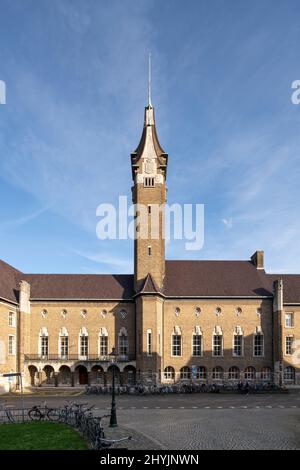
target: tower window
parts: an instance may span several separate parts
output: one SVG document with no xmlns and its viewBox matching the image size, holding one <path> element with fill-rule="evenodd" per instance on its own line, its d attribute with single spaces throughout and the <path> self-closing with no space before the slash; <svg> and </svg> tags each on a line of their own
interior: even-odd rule
<svg viewBox="0 0 300 470">
<path fill-rule="evenodd" d="M 148 213 L 150 216 L 151 212 L 151 205 L 148 205 Z"/>
<path fill-rule="evenodd" d="M 154 187 L 155 185 L 155 178 L 153 177 L 145 177 L 144 180 L 144 187 Z"/>
<path fill-rule="evenodd" d="M 152 253 L 151 252 L 151 246 L 148 246 L 148 254 L 150 257 Z"/>
</svg>

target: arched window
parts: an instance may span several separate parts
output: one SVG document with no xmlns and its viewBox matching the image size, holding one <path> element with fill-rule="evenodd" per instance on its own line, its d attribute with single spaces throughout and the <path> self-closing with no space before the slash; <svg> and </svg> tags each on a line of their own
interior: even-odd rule
<svg viewBox="0 0 300 470">
<path fill-rule="evenodd" d="M 175 379 L 175 371 L 173 367 L 169 366 L 164 369 L 164 378 L 168 380 L 173 379 Z"/>
<path fill-rule="evenodd" d="M 203 366 L 198 366 L 197 369 L 196 375 L 196 379 L 201 380 L 206 380 L 207 376 L 207 371 L 205 367 Z"/>
<path fill-rule="evenodd" d="M 195 326 L 192 338 L 192 355 L 195 356 L 201 356 L 202 354 L 202 334 L 201 330 L 199 326 Z"/>
<path fill-rule="evenodd" d="M 284 369 L 284 380 L 288 382 L 295 382 L 295 371 L 294 367 L 290 366 L 289 366 Z"/>
<path fill-rule="evenodd" d="M 191 372 L 189 367 L 185 366 L 180 369 L 180 379 L 185 380 L 190 379 L 191 377 Z"/>
<path fill-rule="evenodd" d="M 270 381 L 271 379 L 271 368 L 269 367 L 263 367 L 261 370 L 261 380 L 266 381 Z"/>
<path fill-rule="evenodd" d="M 213 368 L 212 373 L 212 379 L 218 380 L 223 378 L 223 371 L 222 367 L 218 366 L 217 366 Z"/>
<path fill-rule="evenodd" d="M 213 333 L 212 348 L 212 355 L 218 357 L 223 356 L 223 336 L 221 328 L 218 326 L 216 326 Z"/>
<path fill-rule="evenodd" d="M 68 330 L 64 327 L 63 326 L 60 330 L 59 335 L 59 356 L 62 358 L 67 358 L 69 353 L 69 339 Z"/>
<path fill-rule="evenodd" d="M 238 367 L 234 366 L 233 366 L 229 368 L 228 377 L 229 380 L 238 380 L 240 377 L 240 371 Z"/>
<path fill-rule="evenodd" d="M 39 334 L 39 352 L 41 357 L 43 358 L 47 358 L 49 353 L 49 338 L 48 331 L 46 327 L 42 327 Z"/>
<path fill-rule="evenodd" d="M 128 354 L 128 334 L 126 328 L 122 327 L 119 333 L 118 340 L 118 351 L 119 355 L 123 356 L 127 356 Z"/>
<path fill-rule="evenodd" d="M 85 359 L 88 357 L 89 349 L 89 339 L 87 329 L 84 327 L 82 327 L 79 333 L 79 353 L 80 357 Z"/>
<path fill-rule="evenodd" d="M 106 328 L 104 327 L 103 326 L 100 330 L 99 337 L 99 356 L 101 357 L 108 356 L 108 332 Z"/>
<path fill-rule="evenodd" d="M 256 357 L 265 355 L 264 354 L 264 336 L 262 332 L 260 325 L 258 328 L 257 326 L 254 335 L 254 356 Z"/>
<path fill-rule="evenodd" d="M 255 374 L 256 372 L 254 367 L 250 366 L 246 367 L 246 368 L 244 372 L 244 376 L 245 380 L 254 380 L 255 378 Z"/>
<path fill-rule="evenodd" d="M 172 356 L 182 356 L 182 338 L 181 331 L 180 327 L 176 326 L 175 325 L 172 335 Z"/>
<path fill-rule="evenodd" d="M 238 357 L 243 356 L 243 348 L 244 344 L 243 337 L 243 332 L 240 326 L 236 326 L 233 337 L 233 356 Z"/>
</svg>

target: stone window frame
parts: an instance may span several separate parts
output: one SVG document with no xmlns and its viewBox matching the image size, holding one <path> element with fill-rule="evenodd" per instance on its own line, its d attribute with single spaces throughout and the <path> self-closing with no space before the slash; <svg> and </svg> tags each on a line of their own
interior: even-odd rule
<svg viewBox="0 0 300 470">
<path fill-rule="evenodd" d="M 16 328 L 16 313 L 13 311 L 9 311 L 8 314 L 8 326 L 12 328 Z"/>
<path fill-rule="evenodd" d="M 224 337 L 223 332 L 220 326 L 216 326 L 214 329 L 212 336 L 212 357 L 224 357 Z M 221 354 L 215 354 L 215 337 L 218 337 L 216 336 L 221 337 L 221 342 L 220 346 L 221 350 Z"/>
<path fill-rule="evenodd" d="M 109 335 L 108 331 L 106 327 L 101 327 L 99 332 L 98 343 L 98 354 L 99 358 L 103 357 L 108 356 L 109 352 Z M 106 338 L 106 344 L 104 345 L 101 344 L 103 338 Z M 102 354 L 103 350 L 106 350 L 106 354 Z"/>
<path fill-rule="evenodd" d="M 284 322 L 285 328 L 290 329 L 290 328 L 294 328 L 295 326 L 295 324 L 294 317 L 295 319 L 294 312 L 290 311 L 287 312 L 285 312 L 285 318 Z M 287 319 L 289 315 L 291 319 L 291 323 L 289 326 L 287 323 Z"/>
<path fill-rule="evenodd" d="M 192 334 L 191 343 L 191 356 L 194 357 L 203 357 L 203 343 L 204 345 L 203 339 L 203 335 L 200 326 L 195 326 Z M 200 354 L 194 354 L 194 341 L 195 337 L 200 337 Z M 196 346 L 197 348 L 197 345 Z"/>
<path fill-rule="evenodd" d="M 88 330 L 84 327 L 82 327 L 79 332 L 78 339 L 78 356 L 83 360 L 88 357 L 89 353 L 90 345 L 89 339 L 89 335 Z M 87 354 L 82 354 L 80 353 L 84 350 L 81 348 L 87 348 Z M 82 344 L 82 338 L 87 338 L 86 345 Z"/>
<path fill-rule="evenodd" d="M 153 355 L 153 338 L 152 331 L 151 329 L 147 329 L 146 336 L 147 334 L 147 356 L 150 357 Z"/>
<path fill-rule="evenodd" d="M 8 356 L 15 356 L 16 354 L 16 335 L 12 334 L 9 334 L 8 337 Z"/>
<path fill-rule="evenodd" d="M 240 357 L 244 357 L 244 334 L 242 329 L 240 326 L 236 326 L 234 332 L 233 331 L 232 346 L 232 357 L 238 358 Z M 241 341 L 241 354 L 235 354 L 235 339 L 237 336 L 242 338 Z"/>
<path fill-rule="evenodd" d="M 61 327 L 59 332 L 58 345 L 58 354 L 60 358 L 67 358 L 69 354 L 70 343 L 69 338 L 69 333 L 66 327 Z M 62 345 L 62 338 L 68 338 L 67 343 L 67 347 L 66 345 Z M 67 352 L 66 354 L 62 354 L 62 352 L 63 348 L 67 348 Z"/>
<path fill-rule="evenodd" d="M 293 355 L 293 351 L 294 335 L 290 334 L 286 335 L 285 334 L 285 338 L 284 351 L 285 351 L 284 355 L 289 357 Z M 287 352 L 288 350 L 289 347 L 290 352 Z M 290 341 L 291 339 L 291 343 Z M 289 341 L 289 345 L 288 343 Z"/>
<path fill-rule="evenodd" d="M 179 326 L 175 326 L 173 329 L 171 336 L 171 357 L 176 357 L 174 358 L 182 357 L 183 355 L 183 342 L 182 331 L 180 327 Z M 173 344 L 176 348 L 176 345 L 174 345 L 174 337 L 180 337 L 180 342 L 179 346 L 180 350 L 180 354 L 173 354 L 174 351 L 173 346 Z M 178 348 L 178 345 L 177 346 Z"/>
<path fill-rule="evenodd" d="M 253 336 L 253 357 L 264 357 L 265 355 L 265 337 L 260 327 L 256 327 L 256 329 Z M 261 337 L 262 339 L 262 353 L 260 354 L 256 354 L 256 347 L 258 347 L 258 345 L 256 345 L 256 339 L 257 337 Z"/>
</svg>

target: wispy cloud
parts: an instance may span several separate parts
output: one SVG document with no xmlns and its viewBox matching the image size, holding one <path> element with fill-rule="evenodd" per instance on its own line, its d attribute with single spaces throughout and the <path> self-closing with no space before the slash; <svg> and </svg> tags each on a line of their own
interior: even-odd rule
<svg viewBox="0 0 300 470">
<path fill-rule="evenodd" d="M 27 224 L 37 218 L 48 210 L 49 210 L 49 207 L 45 207 L 35 211 L 18 218 L 6 221 L 4 221 L 0 222 L 0 230 L 1 232 L 15 229 L 26 224 Z"/>
<path fill-rule="evenodd" d="M 111 253 L 107 253 L 100 252 L 94 253 L 88 252 L 84 252 L 77 250 L 72 251 L 79 256 L 84 258 L 95 263 L 99 264 L 99 270 L 101 267 L 101 272 L 107 272 L 128 273 L 132 273 L 132 260 L 121 255 L 115 255 Z"/>
</svg>

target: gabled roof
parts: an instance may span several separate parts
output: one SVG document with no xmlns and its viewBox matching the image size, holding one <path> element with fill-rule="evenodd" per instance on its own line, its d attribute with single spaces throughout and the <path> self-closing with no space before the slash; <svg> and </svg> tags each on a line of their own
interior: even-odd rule
<svg viewBox="0 0 300 470">
<path fill-rule="evenodd" d="M 204 261 L 200 260 L 190 261 L 172 261 L 166 261 L 166 273 L 163 293 L 167 296 L 206 297 L 257 297 L 272 296 L 272 280 L 267 277 L 264 270 L 259 270 L 249 261 Z"/>
<path fill-rule="evenodd" d="M 163 288 L 161 292 L 151 274 L 146 276 L 139 293 L 155 293 L 171 297 L 273 297 L 273 282 L 282 277 L 284 289 L 284 303 L 300 304 L 300 275 L 276 274 L 266 274 L 264 270 L 258 269 L 249 261 L 172 261 L 166 261 L 166 274 Z M 134 276 L 130 274 L 119 275 L 61 274 L 25 274 L 0 260 L 0 298 L 13 302 L 18 302 L 19 294 L 19 281 L 24 280 L 31 284 L 31 299 L 58 300 L 74 300 L 79 299 L 102 300 L 117 300 L 134 299 Z"/>
<path fill-rule="evenodd" d="M 267 277 L 274 281 L 278 279 L 282 278 L 283 282 L 283 287 L 284 303 L 291 304 L 296 303 L 300 303 L 300 274 L 267 274 Z"/>
<path fill-rule="evenodd" d="M 7 300 L 14 302 L 18 302 L 18 286 L 20 278 L 22 273 L 10 265 L 1 260 L 0 261 L 0 297 Z"/>
<path fill-rule="evenodd" d="M 24 280 L 30 283 L 31 287 L 31 299 L 66 299 L 70 300 L 81 299 L 117 299 L 131 299 L 133 295 L 133 275 L 126 274 L 116 275 L 88 274 L 28 274 L 23 276 Z"/>
<path fill-rule="evenodd" d="M 153 294 L 160 293 L 160 290 L 157 285 L 155 281 L 150 273 L 148 273 L 143 283 L 141 288 L 138 293 L 139 294 Z"/>
</svg>

